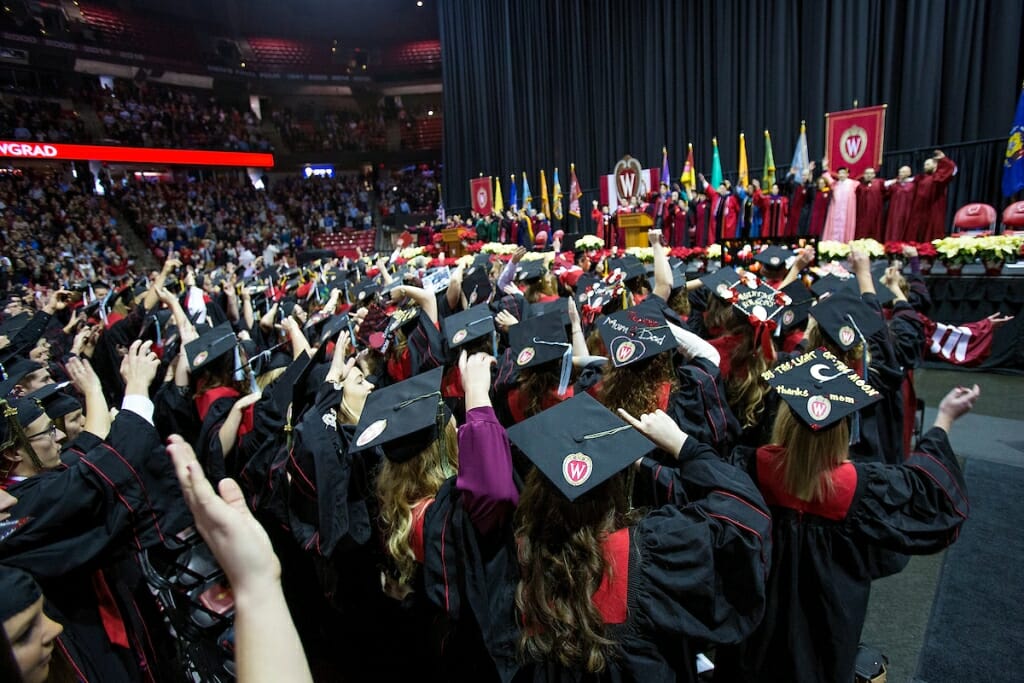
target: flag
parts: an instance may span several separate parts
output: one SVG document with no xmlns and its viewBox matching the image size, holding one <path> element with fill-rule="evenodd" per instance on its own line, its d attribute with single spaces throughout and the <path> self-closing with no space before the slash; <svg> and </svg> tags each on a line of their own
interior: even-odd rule
<svg viewBox="0 0 1024 683">
<path fill-rule="evenodd" d="M 793 159 L 790 166 L 790 172 L 794 177 L 794 182 L 798 183 L 802 182 L 803 172 L 809 169 L 809 155 L 806 134 L 806 126 L 804 121 L 801 122 L 800 134 L 794 152 Z"/>
<path fill-rule="evenodd" d="M 634 184 L 626 188 L 618 186 L 618 176 L 614 173 L 600 177 L 599 194 L 600 205 L 607 205 L 613 215 L 616 211 L 619 204 L 619 191 L 623 189 L 623 196 L 630 197 L 636 195 L 642 197 L 645 193 L 644 188 L 658 187 L 660 170 L 656 168 L 641 169 L 639 176 L 630 175 L 625 177 L 633 179 Z"/>
<path fill-rule="evenodd" d="M 556 219 L 561 220 L 563 217 L 562 201 L 563 197 L 560 185 L 557 166 L 554 170 L 553 179 L 553 189 L 554 201 L 553 214 Z"/>
<path fill-rule="evenodd" d="M 1008 197 L 1024 188 L 1024 90 L 1022 90 L 1011 130 L 1009 134 L 1004 164 L 1004 169 L 1002 185 L 1004 195 Z"/>
<path fill-rule="evenodd" d="M 527 211 L 532 208 L 532 204 L 533 198 L 528 183 L 526 172 L 524 171 L 522 175 L 522 208 Z"/>
<path fill-rule="evenodd" d="M 826 113 L 826 156 L 830 169 L 834 172 L 843 167 L 848 168 L 850 178 L 859 177 L 867 167 L 878 168 L 882 161 L 884 137 L 885 119 L 887 104 Z"/>
<path fill-rule="evenodd" d="M 671 173 L 670 172 L 667 154 L 667 147 L 663 147 L 663 160 L 660 178 L 660 182 L 664 182 L 667 186 L 670 184 Z"/>
<path fill-rule="evenodd" d="M 739 165 L 738 182 L 739 186 L 745 190 L 749 184 L 749 174 L 747 154 L 744 134 L 740 132 L 739 141 Z"/>
<path fill-rule="evenodd" d="M 693 145 L 689 142 L 688 147 L 688 154 L 680 180 L 683 187 L 690 193 L 696 186 L 696 179 L 694 167 Z"/>
<path fill-rule="evenodd" d="M 519 209 L 517 189 L 514 175 L 511 176 L 510 193 L 510 205 L 513 211 L 517 213 Z"/>
<path fill-rule="evenodd" d="M 549 197 L 545 173 L 542 168 L 540 171 L 541 195 L 541 208 L 540 212 L 543 213 L 546 218 L 550 218 L 551 214 Z"/>
<path fill-rule="evenodd" d="M 761 180 L 762 186 L 767 189 L 770 189 L 771 185 L 775 184 L 775 173 L 776 169 L 772 149 L 769 130 L 765 130 L 765 152 L 764 171 Z"/>
<path fill-rule="evenodd" d="M 439 201 L 438 208 L 436 213 L 438 222 L 443 224 L 447 223 L 446 214 L 443 202 L 443 197 L 441 184 L 437 184 Z"/>
<path fill-rule="evenodd" d="M 571 162 L 570 169 L 571 172 L 569 194 L 569 214 L 577 218 L 581 218 L 580 205 L 579 201 L 582 196 L 578 179 L 575 170 L 575 164 Z"/>
<path fill-rule="evenodd" d="M 481 177 L 470 180 L 470 191 L 473 211 L 483 216 L 489 216 L 493 210 L 493 199 L 491 191 L 491 177 Z"/>
<path fill-rule="evenodd" d="M 495 180 L 493 207 L 495 212 L 499 214 L 503 213 L 504 209 L 504 205 L 500 181 L 500 177 L 495 177 L 494 182 Z"/>
<path fill-rule="evenodd" d="M 713 188 L 717 189 L 723 182 L 723 174 L 717 140 L 715 136 L 713 139 L 713 157 L 710 183 Z"/>
</svg>

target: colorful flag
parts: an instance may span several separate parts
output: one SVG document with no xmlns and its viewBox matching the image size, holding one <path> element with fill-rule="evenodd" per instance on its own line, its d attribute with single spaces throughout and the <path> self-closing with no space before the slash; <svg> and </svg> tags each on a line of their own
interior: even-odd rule
<svg viewBox="0 0 1024 683">
<path fill-rule="evenodd" d="M 553 179 L 553 189 L 554 199 L 553 214 L 556 219 L 561 220 L 563 216 L 562 202 L 563 196 L 560 185 L 557 166 L 554 170 Z"/>
<path fill-rule="evenodd" d="M 765 154 L 764 171 L 761 180 L 762 186 L 766 189 L 770 189 L 771 185 L 775 184 L 775 171 L 776 171 L 769 131 L 765 129 Z"/>
<path fill-rule="evenodd" d="M 660 182 L 670 185 L 670 180 L 671 176 L 667 154 L 667 147 L 663 147 L 663 162 L 660 177 Z"/>
<path fill-rule="evenodd" d="M 801 183 L 804 171 L 809 170 L 809 155 L 806 134 L 806 128 L 805 121 L 801 122 L 800 134 L 794 152 L 793 159 L 790 166 L 790 172 L 794 178 L 794 182 Z"/>
<path fill-rule="evenodd" d="M 510 193 L 510 205 L 514 213 L 515 211 L 517 214 L 519 209 L 518 200 L 517 188 L 514 174 L 511 176 Z"/>
<path fill-rule="evenodd" d="M 581 217 L 579 200 L 582 196 L 578 179 L 575 170 L 575 164 L 571 162 L 570 169 L 571 173 L 569 195 L 569 214 L 577 218 Z"/>
<path fill-rule="evenodd" d="M 542 168 L 540 171 L 541 195 L 541 208 L 540 212 L 548 219 L 551 215 L 550 204 L 545 173 Z"/>
<path fill-rule="evenodd" d="M 481 177 L 470 180 L 470 188 L 473 211 L 482 216 L 489 216 L 493 210 L 493 200 L 491 188 L 491 177 Z"/>
<path fill-rule="evenodd" d="M 528 211 L 533 208 L 532 205 L 533 198 L 529 187 L 526 172 L 524 171 L 522 175 L 522 208 Z"/>
<path fill-rule="evenodd" d="M 713 139 L 713 157 L 710 183 L 713 188 L 717 189 L 723 182 L 723 174 L 720 156 L 716 136 Z"/>
<path fill-rule="evenodd" d="M 1004 171 L 1002 185 L 1004 195 L 1008 197 L 1024 188 L 1024 90 L 1022 90 L 1011 130 L 1009 135 L 1004 164 Z"/>
<path fill-rule="evenodd" d="M 745 190 L 749 184 L 749 176 L 748 161 L 744 134 L 740 132 L 739 141 L 739 163 L 738 182 L 739 186 Z"/>
<path fill-rule="evenodd" d="M 685 190 L 691 193 L 696 186 L 696 177 L 694 167 L 693 145 L 689 142 L 688 147 L 688 154 L 680 180 L 681 183 Z"/>
<path fill-rule="evenodd" d="M 500 177 L 495 177 L 494 180 L 495 184 L 493 206 L 495 213 L 501 214 L 504 210 L 504 205 L 500 181 Z"/>
</svg>

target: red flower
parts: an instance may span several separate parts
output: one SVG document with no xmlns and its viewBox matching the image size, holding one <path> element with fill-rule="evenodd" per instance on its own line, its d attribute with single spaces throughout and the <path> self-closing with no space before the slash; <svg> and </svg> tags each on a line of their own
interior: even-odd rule
<svg viewBox="0 0 1024 683">
<path fill-rule="evenodd" d="M 885 249 L 885 253 L 891 255 L 901 255 L 903 251 L 905 244 L 904 242 L 894 241 L 890 241 L 885 243 L 884 247 Z"/>
</svg>

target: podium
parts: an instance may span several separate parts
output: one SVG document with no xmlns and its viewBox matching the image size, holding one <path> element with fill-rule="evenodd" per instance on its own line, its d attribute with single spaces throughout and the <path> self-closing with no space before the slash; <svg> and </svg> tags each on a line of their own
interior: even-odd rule
<svg viewBox="0 0 1024 683">
<path fill-rule="evenodd" d="M 442 230 L 442 240 L 446 257 L 451 257 L 458 258 L 464 255 L 464 248 L 461 240 L 459 236 L 459 228 L 447 228 Z"/>
<path fill-rule="evenodd" d="M 618 227 L 623 229 L 625 237 L 625 247 L 644 247 L 648 246 L 648 237 L 647 232 L 654 224 L 652 217 L 645 213 L 624 213 L 617 216 Z"/>
</svg>

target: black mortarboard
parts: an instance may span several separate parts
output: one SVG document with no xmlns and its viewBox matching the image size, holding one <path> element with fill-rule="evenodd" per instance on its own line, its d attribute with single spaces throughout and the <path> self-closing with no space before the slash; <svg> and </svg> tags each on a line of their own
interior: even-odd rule
<svg viewBox="0 0 1024 683">
<path fill-rule="evenodd" d="M 333 315 L 325 321 L 320 329 L 318 340 L 321 345 L 329 340 L 334 338 L 343 330 L 348 328 L 349 322 L 349 318 L 347 314 Z"/>
<path fill-rule="evenodd" d="M 470 272 L 462 281 L 462 291 L 468 302 L 469 306 L 489 301 L 494 291 L 494 288 L 491 282 L 488 271 L 482 268 L 477 268 Z"/>
<path fill-rule="evenodd" d="M 640 458 L 655 449 L 654 444 L 588 394 L 584 393 L 559 403 L 508 429 L 509 439 L 571 503 L 593 490 Z"/>
<path fill-rule="evenodd" d="M 618 270 L 622 272 L 624 280 L 630 280 L 638 277 L 642 277 L 647 273 L 643 264 L 638 258 L 632 256 L 628 256 L 616 259 L 611 259 L 608 265 L 610 271 Z"/>
<path fill-rule="evenodd" d="M 45 367 L 40 363 L 23 357 L 17 356 L 12 360 L 3 364 L 3 378 L 0 382 L 0 398 L 6 397 L 25 376 L 39 369 Z"/>
<path fill-rule="evenodd" d="M 889 265 L 887 261 L 880 260 L 872 263 L 870 268 L 874 284 L 877 299 L 879 304 L 883 306 L 894 300 L 895 296 L 891 289 L 883 283 L 882 279 Z"/>
<path fill-rule="evenodd" d="M 809 311 L 815 300 L 814 294 L 798 279 L 780 290 L 790 299 L 790 303 L 784 308 L 779 317 L 782 333 L 786 333 L 805 322 Z"/>
<path fill-rule="evenodd" d="M 767 381 L 798 417 L 813 430 L 820 430 L 882 398 L 881 393 L 875 389 L 854 370 L 843 363 L 832 354 L 824 349 L 816 349 L 791 360 L 783 362 L 761 375 Z"/>
<path fill-rule="evenodd" d="M 672 350 L 676 345 L 675 339 L 669 328 L 664 316 L 660 311 L 628 309 L 607 316 L 599 323 L 599 331 L 615 367 L 620 367 L 644 360 L 648 360 L 662 352 Z"/>
<path fill-rule="evenodd" d="M 405 462 L 420 453 L 438 438 L 439 432 L 448 418 L 440 390 L 444 367 L 438 367 L 396 384 L 371 392 L 367 398 L 355 431 L 355 436 L 349 447 L 349 453 L 356 453 L 369 448 L 380 446 L 388 458 L 396 462 Z"/>
<path fill-rule="evenodd" d="M 480 304 L 464 311 L 450 315 L 443 319 L 442 326 L 447 348 L 451 351 L 461 346 L 487 335 L 491 335 L 495 331 L 493 314 L 488 305 Z"/>
<path fill-rule="evenodd" d="M 527 305 L 525 316 L 527 319 L 540 316 L 556 316 L 564 327 L 569 325 L 568 306 L 569 302 L 567 298 L 559 298 L 554 300 L 545 302 L 538 302 Z"/>
<path fill-rule="evenodd" d="M 732 298 L 732 293 L 731 291 L 741 279 L 738 273 L 732 267 L 723 267 L 711 273 L 701 276 L 701 283 L 714 294 L 724 299 L 728 300 Z"/>
<path fill-rule="evenodd" d="M 793 255 L 792 250 L 787 249 L 774 245 L 772 245 L 754 255 L 754 260 L 771 269 L 781 269 L 786 267 L 787 262 Z"/>
<path fill-rule="evenodd" d="M 529 261 L 522 261 L 519 265 L 515 275 L 516 281 L 531 282 L 538 280 L 543 277 L 546 271 L 542 260 L 531 260 Z"/>
<path fill-rule="evenodd" d="M 191 372 L 195 372 L 209 365 L 214 361 L 235 350 L 237 338 L 229 322 L 225 322 L 212 329 L 202 333 L 198 338 L 185 345 L 185 350 Z"/>
<path fill-rule="evenodd" d="M 308 353 L 304 352 L 293 360 L 288 356 L 287 368 L 272 384 L 270 388 L 270 400 L 282 413 L 286 412 L 288 404 L 292 404 L 291 423 L 296 424 L 304 408 L 304 402 L 306 386 L 306 380 L 314 365 L 313 360 Z"/>
<path fill-rule="evenodd" d="M 734 304 L 743 315 L 762 321 L 773 320 L 784 306 L 785 300 L 783 295 L 777 290 L 762 282 L 757 282 L 755 287 L 748 286 L 747 281 L 742 281 L 733 287 L 736 293 Z"/>
<path fill-rule="evenodd" d="M 30 314 L 25 311 L 3 321 L 0 325 L 0 336 L 6 336 L 9 341 L 13 341 L 15 336 L 28 324 L 31 318 Z"/>
<path fill-rule="evenodd" d="M 474 255 L 470 268 L 473 269 L 480 269 L 489 270 L 491 257 L 490 254 L 484 253 L 478 253 Z"/>
<path fill-rule="evenodd" d="M 851 277 L 847 278 L 842 278 L 832 273 L 829 273 L 813 282 L 810 288 L 813 293 L 818 297 L 822 297 L 826 294 L 836 291 L 845 287 L 852 283 L 857 286 L 856 278 Z"/>
<path fill-rule="evenodd" d="M 589 288 L 597 286 L 601 281 L 600 277 L 593 273 L 587 273 L 581 274 L 576 283 L 575 290 L 578 300 L 584 299 L 583 295 L 587 290 Z"/>
<path fill-rule="evenodd" d="M 79 400 L 61 391 L 71 383 L 66 381 L 58 383 L 51 383 L 26 396 L 26 398 L 37 401 L 41 403 L 48 417 L 52 419 L 57 419 L 83 408 Z"/>
<path fill-rule="evenodd" d="M 371 300 L 381 289 L 380 285 L 375 281 L 371 279 L 364 279 L 355 285 L 353 292 L 355 303 L 364 304 Z"/>
<path fill-rule="evenodd" d="M 568 341 L 564 326 L 557 315 L 542 315 L 527 319 L 509 328 L 509 340 L 516 366 L 520 368 L 532 367 L 564 358 L 568 349 L 570 364 L 572 348 Z"/>
<path fill-rule="evenodd" d="M 5 621 L 26 610 L 39 600 L 42 595 L 41 589 L 32 576 L 28 573 L 18 568 L 7 566 L 0 566 L 0 622 Z"/>
<path fill-rule="evenodd" d="M 810 309 L 809 313 L 828 338 L 845 351 L 865 341 L 867 337 L 881 329 L 885 324 L 879 312 L 863 301 L 861 297 L 848 290 L 843 289 L 820 299 L 817 304 Z"/>
<path fill-rule="evenodd" d="M 22 397 L 20 398 L 6 398 L 7 408 L 13 410 L 19 425 L 24 428 L 44 414 L 44 410 L 40 402 Z M 0 445 L 6 445 L 13 441 L 15 436 L 12 432 L 8 417 L 0 414 Z"/>
</svg>

